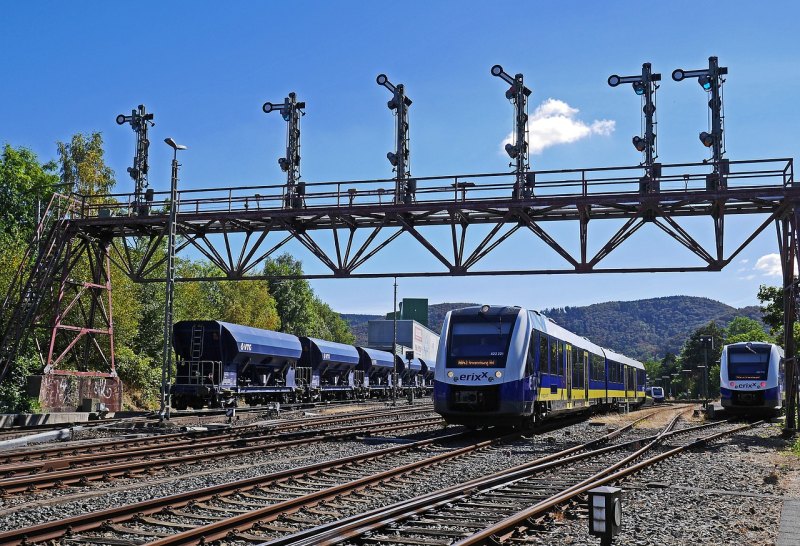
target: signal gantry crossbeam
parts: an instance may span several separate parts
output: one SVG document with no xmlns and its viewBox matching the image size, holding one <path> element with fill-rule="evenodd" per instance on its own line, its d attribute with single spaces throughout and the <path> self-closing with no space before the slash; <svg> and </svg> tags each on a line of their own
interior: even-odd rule
<svg viewBox="0 0 800 546">
<path fill-rule="evenodd" d="M 200 277 L 181 277 L 175 281 L 265 279 L 257 270 L 264 261 L 293 240 L 299 242 L 327 268 L 325 272 L 302 275 L 307 279 L 344 278 L 690 271 L 719 271 L 733 260 L 745 246 L 772 223 L 791 214 L 800 196 L 793 180 L 793 165 L 790 159 L 731 162 L 725 186 L 707 189 L 707 164 L 663 165 L 659 192 L 641 192 L 641 167 L 631 167 L 535 172 L 535 195 L 525 199 L 508 199 L 517 181 L 513 173 L 443 177 L 417 178 L 416 202 L 408 204 L 393 203 L 394 179 L 365 181 L 307 184 L 303 208 L 284 208 L 283 185 L 180 191 L 177 200 L 177 252 L 193 247 L 219 268 L 219 274 Z M 110 259 L 137 282 L 164 282 L 162 271 L 167 257 L 157 251 L 166 236 L 168 204 L 157 193 L 148 216 L 131 214 L 132 195 L 109 196 L 100 204 L 84 203 L 69 229 L 110 241 Z M 603 267 L 604 259 L 649 222 L 687 249 L 692 261 L 665 267 L 649 266 L 645 255 L 632 267 Z M 485 258 L 517 232 L 529 232 L 563 259 L 563 266 L 542 268 L 540 255 L 520 256 L 518 268 L 480 268 Z M 393 270 L 363 271 L 367 262 L 406 233 L 438 262 L 439 267 L 406 272 Z M 764 220 L 748 237 L 727 250 L 724 221 L 727 216 L 761 214 Z M 708 249 L 680 223 L 686 217 L 711 218 L 715 243 Z M 624 222 L 610 238 L 590 245 L 590 227 L 601 220 L 620 220 Z M 553 222 L 575 221 L 578 245 L 562 244 L 549 232 Z M 491 225 L 487 234 L 471 238 L 471 225 Z M 449 232 L 447 250 L 440 243 L 442 227 Z M 432 228 L 439 228 L 439 240 L 431 240 Z M 333 242 L 321 240 L 330 233 Z M 566 248 L 578 248 L 574 255 Z"/>
</svg>

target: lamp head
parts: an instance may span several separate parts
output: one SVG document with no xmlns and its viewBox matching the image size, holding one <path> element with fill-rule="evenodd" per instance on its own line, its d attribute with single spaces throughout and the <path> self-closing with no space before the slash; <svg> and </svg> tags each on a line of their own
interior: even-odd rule
<svg viewBox="0 0 800 546">
<path fill-rule="evenodd" d="M 172 137 L 168 137 L 163 141 L 166 143 L 175 150 L 186 150 L 188 146 L 177 144 Z"/>
</svg>

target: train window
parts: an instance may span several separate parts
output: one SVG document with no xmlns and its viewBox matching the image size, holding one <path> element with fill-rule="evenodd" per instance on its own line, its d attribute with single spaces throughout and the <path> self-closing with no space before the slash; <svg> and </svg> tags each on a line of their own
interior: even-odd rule
<svg viewBox="0 0 800 546">
<path fill-rule="evenodd" d="M 451 322 L 449 334 L 447 367 L 505 367 L 506 357 L 516 317 L 506 316 L 490 320 L 468 320 L 463 318 L 456 322 Z"/>
<path fill-rule="evenodd" d="M 534 371 L 535 367 L 535 354 L 539 336 L 538 332 L 532 331 L 530 336 L 529 347 L 526 365 L 526 375 L 532 375 Z"/>
<path fill-rule="evenodd" d="M 746 346 L 742 347 L 729 347 L 727 356 L 728 374 L 729 379 L 734 380 L 750 379 L 765 380 L 768 378 L 768 370 L 771 348 L 770 346 Z"/>
<path fill-rule="evenodd" d="M 541 373 L 549 373 L 549 361 L 548 357 L 549 353 L 548 344 L 548 336 L 543 333 L 539 334 L 539 368 Z"/>
<path fill-rule="evenodd" d="M 558 349 L 559 343 L 557 339 L 550 337 L 550 374 L 554 375 L 558 375 L 559 370 Z"/>
</svg>

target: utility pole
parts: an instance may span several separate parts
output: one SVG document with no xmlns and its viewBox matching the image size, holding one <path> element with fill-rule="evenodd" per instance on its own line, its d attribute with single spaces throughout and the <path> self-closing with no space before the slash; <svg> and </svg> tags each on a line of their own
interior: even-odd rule
<svg viewBox="0 0 800 546">
<path fill-rule="evenodd" d="M 392 384 L 392 405 L 395 406 L 397 397 L 397 277 L 394 277 L 394 288 L 393 311 L 393 341 L 392 345 L 393 365 L 393 370 L 392 375 L 393 379 Z"/>
<path fill-rule="evenodd" d="M 709 348 L 714 349 L 714 341 L 713 336 L 701 336 L 699 339 L 703 347 L 704 353 L 703 380 L 702 384 L 703 386 L 703 395 L 704 401 L 703 405 L 704 409 L 708 406 L 709 390 L 708 355 Z"/>
<path fill-rule="evenodd" d="M 171 138 L 166 138 L 165 142 L 173 149 L 173 157 L 171 167 L 171 177 L 168 225 L 166 276 L 166 286 L 164 332 L 164 339 L 162 361 L 162 377 L 161 400 L 159 419 L 161 423 L 169 417 L 171 402 L 170 389 L 172 377 L 172 338 L 173 302 L 175 275 L 175 265 L 174 260 L 176 232 L 176 222 L 178 207 L 178 196 L 177 189 L 179 166 L 176 153 L 180 150 L 187 150 L 186 146 L 178 144 Z"/>
</svg>

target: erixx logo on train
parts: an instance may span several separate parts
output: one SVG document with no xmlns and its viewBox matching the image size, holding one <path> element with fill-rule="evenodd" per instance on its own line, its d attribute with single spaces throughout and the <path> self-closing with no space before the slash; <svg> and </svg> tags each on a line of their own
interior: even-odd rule
<svg viewBox="0 0 800 546">
<path fill-rule="evenodd" d="M 463 373 L 459 375 L 454 377 L 454 381 L 474 381 L 487 380 L 490 382 L 494 381 L 494 377 L 489 375 L 489 371 L 484 371 L 480 373 L 476 372 L 472 373 Z"/>
</svg>

